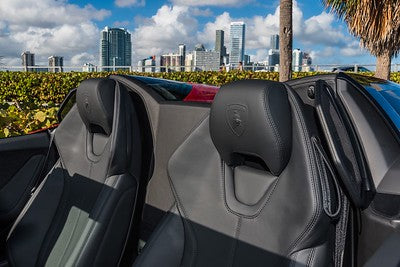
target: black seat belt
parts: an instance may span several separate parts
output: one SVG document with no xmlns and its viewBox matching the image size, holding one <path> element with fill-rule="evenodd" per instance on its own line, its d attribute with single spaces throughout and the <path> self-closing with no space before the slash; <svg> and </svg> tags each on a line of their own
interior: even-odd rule
<svg viewBox="0 0 400 267">
<path fill-rule="evenodd" d="M 338 219 L 335 226 L 335 240 L 334 263 L 334 267 L 342 267 L 344 262 L 344 255 L 346 244 L 346 238 L 348 222 L 350 213 L 349 212 L 350 207 L 349 202 L 346 196 L 341 189 L 337 180 L 335 172 L 333 171 L 333 167 L 328 158 L 321 144 L 318 139 L 314 138 L 313 141 L 317 151 L 326 165 L 333 179 L 335 185 L 338 192 L 338 211 L 339 213 L 337 217 Z"/>
<path fill-rule="evenodd" d="M 48 130 L 49 137 L 50 137 L 49 141 L 49 145 L 42 165 L 37 177 L 34 185 L 31 190 L 31 194 L 32 196 L 42 181 L 46 174 L 44 173 L 46 170 L 47 164 L 50 156 L 51 150 L 53 146 L 55 133 L 56 129 L 52 130 Z"/>
<path fill-rule="evenodd" d="M 335 253 L 334 257 L 335 267 L 341 267 L 343 266 L 346 241 L 347 228 L 348 224 L 349 216 L 349 202 L 344 194 L 342 194 L 342 203 L 341 214 L 335 228 Z"/>
</svg>

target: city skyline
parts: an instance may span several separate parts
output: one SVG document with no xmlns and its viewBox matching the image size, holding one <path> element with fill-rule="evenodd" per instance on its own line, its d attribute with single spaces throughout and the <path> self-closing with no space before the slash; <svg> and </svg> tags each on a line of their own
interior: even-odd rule
<svg viewBox="0 0 400 267">
<path fill-rule="evenodd" d="M 89 0 L 66 0 L 62 1 L 46 0 L 29 1 L 25 0 L 5 0 L 0 2 L 0 55 L 4 57 L 2 63 L 6 65 L 20 65 L 21 60 L 20 56 L 22 51 L 30 51 L 35 54 L 37 65 L 46 64 L 48 55 L 58 54 L 64 56 L 64 65 L 82 65 L 87 62 L 99 63 L 98 35 L 105 26 L 126 28 L 132 35 L 132 63 L 149 55 L 166 53 L 175 50 L 176 44 L 185 43 L 189 48 L 198 43 L 203 43 L 207 49 L 215 49 L 215 29 L 224 30 L 225 45 L 228 50 L 230 39 L 229 26 L 232 21 L 244 21 L 247 26 L 246 51 L 256 62 L 267 58 L 270 47 L 270 37 L 278 32 L 278 1 L 265 2 L 253 0 L 244 1 L 224 0 L 211 2 L 202 0 L 194 1 L 174 0 L 156 1 L 134 0 L 97 1 Z M 316 64 L 374 63 L 375 59 L 359 48 L 359 42 L 349 34 L 344 23 L 336 19 L 333 14 L 327 13 L 319 0 L 294 0 L 294 47 L 301 47 L 303 51 L 308 51 Z M 393 63 L 400 63 L 398 57 Z"/>
</svg>

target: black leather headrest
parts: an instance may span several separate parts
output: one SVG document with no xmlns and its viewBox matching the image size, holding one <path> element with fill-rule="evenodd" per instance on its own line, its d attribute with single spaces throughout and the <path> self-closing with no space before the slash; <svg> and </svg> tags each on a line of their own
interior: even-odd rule
<svg viewBox="0 0 400 267">
<path fill-rule="evenodd" d="M 221 87 L 215 98 L 211 108 L 210 119 L 210 132 L 213 142 L 222 158 L 228 165 L 233 166 L 242 164 L 245 156 L 251 156 L 262 160 L 272 174 L 279 175 L 288 163 L 291 154 L 292 132 L 291 109 L 287 94 L 287 90 L 284 84 L 277 82 L 261 80 L 244 80 L 234 82 Z"/>
<path fill-rule="evenodd" d="M 82 82 L 77 89 L 76 100 L 79 113 L 88 130 L 93 133 L 100 133 L 110 135 L 112 130 L 113 117 L 114 111 L 114 98 L 116 82 L 113 80 L 102 78 L 97 78 L 95 79 L 89 79 Z"/>
</svg>

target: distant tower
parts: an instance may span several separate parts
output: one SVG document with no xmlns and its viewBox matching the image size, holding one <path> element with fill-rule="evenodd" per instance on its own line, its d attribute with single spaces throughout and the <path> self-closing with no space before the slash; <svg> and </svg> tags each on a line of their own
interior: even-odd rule
<svg viewBox="0 0 400 267">
<path fill-rule="evenodd" d="M 226 55 L 226 48 L 224 44 L 224 31 L 222 30 L 216 30 L 215 50 L 215 51 L 220 53 L 220 64 L 224 63 L 223 62 L 223 60 Z"/>
<path fill-rule="evenodd" d="M 200 43 L 195 46 L 195 51 L 205 51 L 205 48 L 203 44 Z"/>
<path fill-rule="evenodd" d="M 303 55 L 302 51 L 299 49 L 294 49 L 292 53 L 292 61 L 293 71 L 297 72 L 302 70 L 301 69 Z"/>
<path fill-rule="evenodd" d="M 100 66 L 131 66 L 131 58 L 132 54 L 131 49 L 132 44 L 131 41 L 131 35 L 126 29 L 120 28 L 110 28 L 106 27 L 101 33 L 100 48 Z M 104 68 L 103 68 L 103 70 L 109 70 Z"/>
<path fill-rule="evenodd" d="M 230 25 L 230 58 L 229 60 L 231 65 L 234 67 L 238 66 L 239 62 L 243 62 L 244 61 L 245 49 L 245 23 L 243 22 L 232 22 Z"/>
<path fill-rule="evenodd" d="M 184 71 L 185 70 L 184 65 L 185 67 L 186 50 L 186 45 L 184 44 L 179 44 L 179 49 L 178 53 L 180 57 L 180 61 L 181 71 Z"/>
<path fill-rule="evenodd" d="M 61 72 L 63 71 L 62 66 L 63 68 L 63 57 L 57 56 L 52 56 L 48 58 L 48 60 L 49 72 Z"/>
<path fill-rule="evenodd" d="M 31 67 L 35 65 L 35 55 L 34 53 L 30 53 L 30 51 L 26 51 L 21 54 L 22 66 L 23 66 L 25 71 L 33 71 L 33 69 L 27 67 Z"/>
<path fill-rule="evenodd" d="M 279 35 L 275 34 L 276 35 L 272 35 L 270 39 L 270 48 L 268 52 L 268 64 L 270 67 L 269 71 L 276 71 L 277 69 L 277 64 L 278 66 L 280 62 L 279 61 L 280 54 L 279 53 Z"/>
<path fill-rule="evenodd" d="M 270 49 L 277 50 L 279 50 L 279 35 L 275 34 L 271 36 L 270 41 Z"/>
</svg>

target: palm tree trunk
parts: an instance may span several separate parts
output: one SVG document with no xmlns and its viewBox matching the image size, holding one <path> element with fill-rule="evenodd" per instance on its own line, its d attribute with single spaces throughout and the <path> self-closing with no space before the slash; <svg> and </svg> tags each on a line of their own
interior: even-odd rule
<svg viewBox="0 0 400 267">
<path fill-rule="evenodd" d="M 289 80 L 291 78 L 292 66 L 292 41 L 293 36 L 292 17 L 292 0 L 280 0 L 280 31 L 279 42 L 280 52 L 279 75 L 279 80 L 282 82 Z"/>
<path fill-rule="evenodd" d="M 390 76 L 391 66 L 391 51 L 387 50 L 381 55 L 377 57 L 376 66 L 376 70 L 375 77 L 387 80 L 389 80 Z"/>
</svg>

